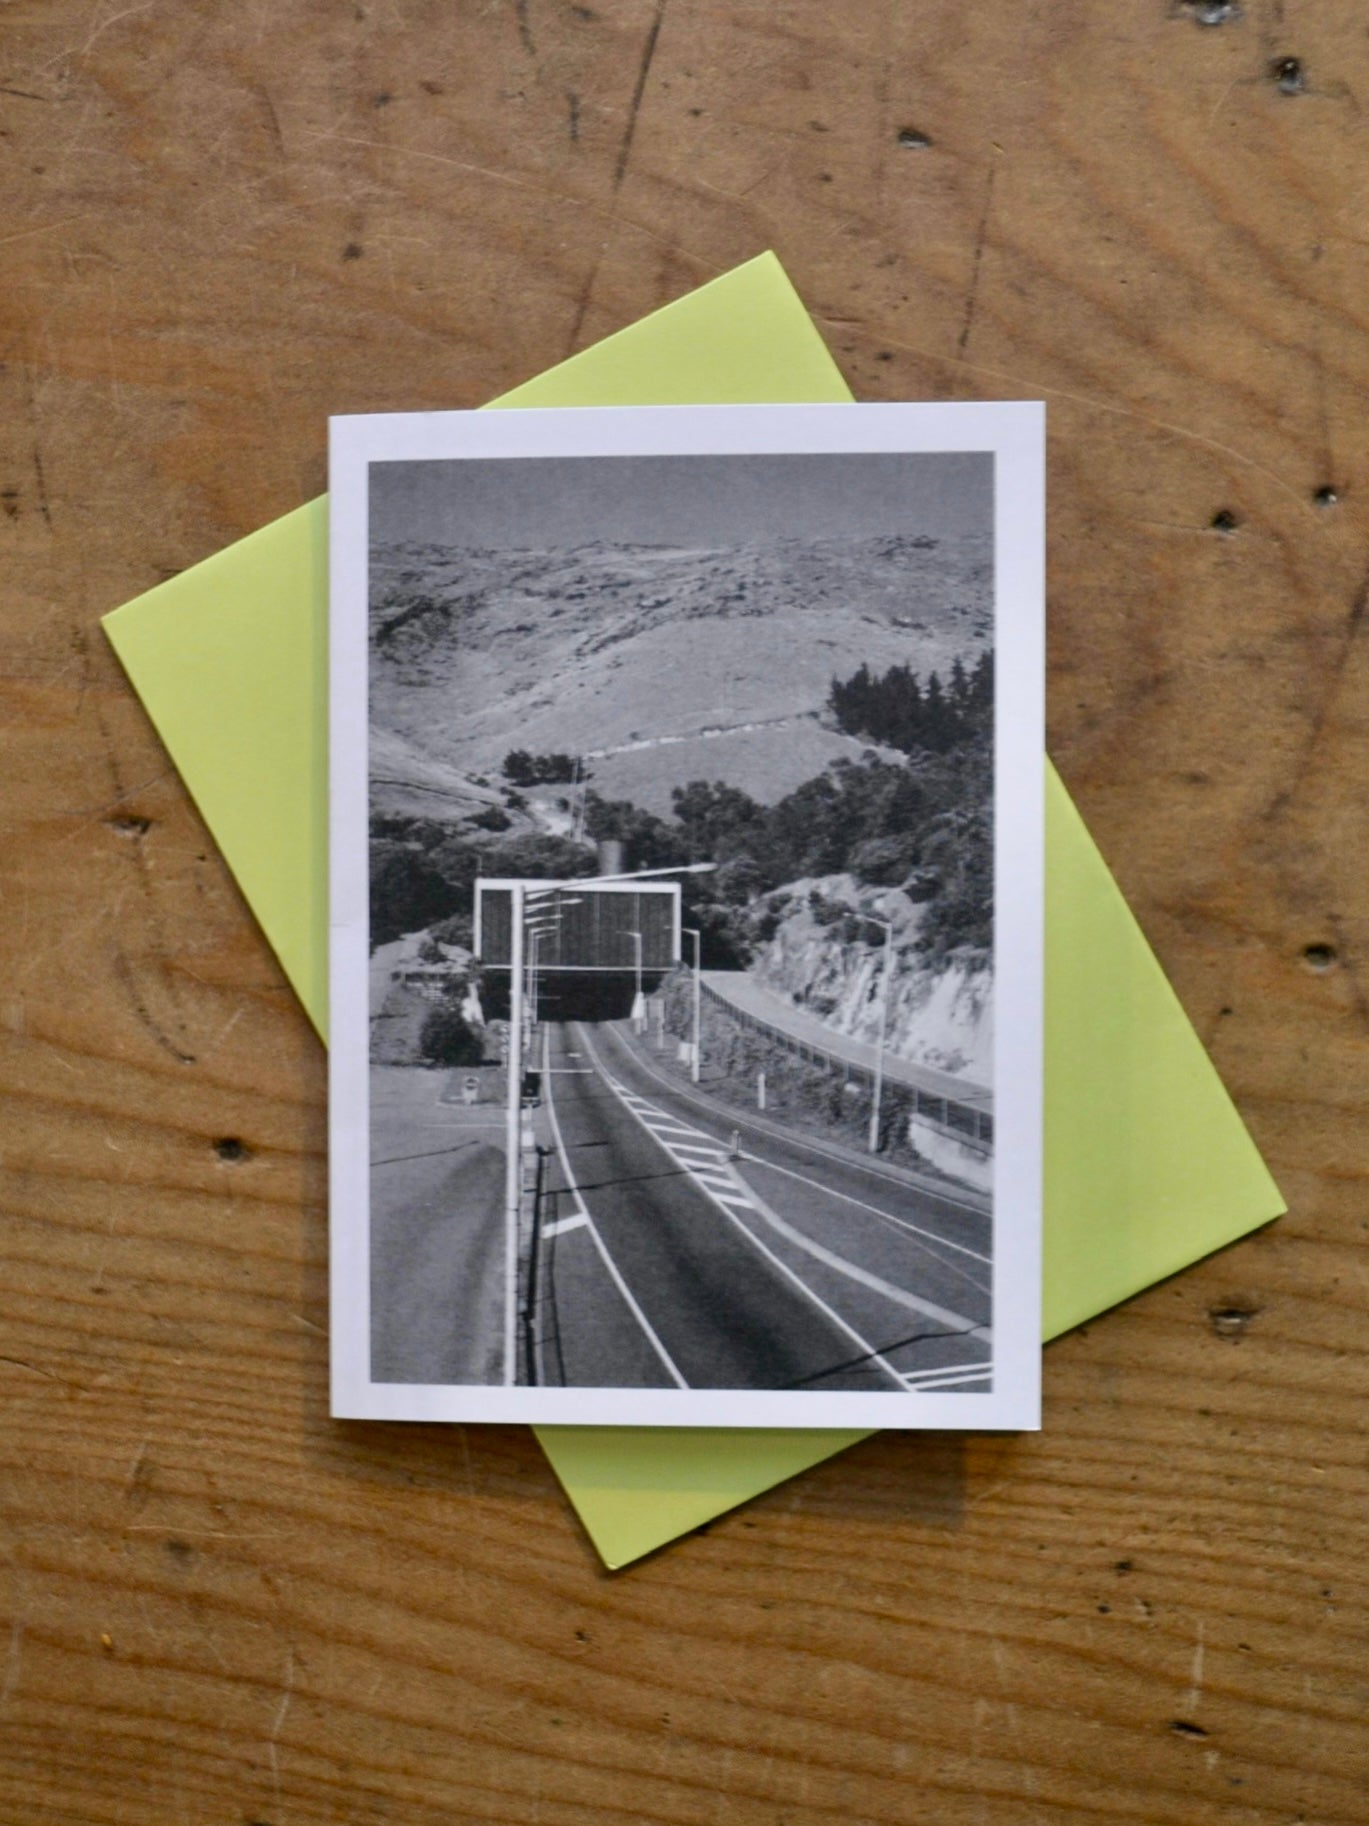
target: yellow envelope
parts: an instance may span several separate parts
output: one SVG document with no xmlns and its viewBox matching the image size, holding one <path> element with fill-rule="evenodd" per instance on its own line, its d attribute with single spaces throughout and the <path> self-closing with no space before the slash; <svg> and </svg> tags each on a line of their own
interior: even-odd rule
<svg viewBox="0 0 1369 1826">
<path fill-rule="evenodd" d="M 1282 1213 L 1280 1195 L 1058 777 L 1047 763 L 1046 1071 L 1044 1337 L 1051 1338 Z M 319 1033 L 327 1006 L 326 840 L 327 498 L 301 508 L 104 618 L 109 638 Z M 842 401 L 852 397 L 777 260 L 767 253 L 497 400 L 497 407 L 641 404 Z M 858 1433 L 540 1427 L 538 1437 L 596 1547 L 610 1568 L 623 1565 L 857 1441 Z"/>
</svg>

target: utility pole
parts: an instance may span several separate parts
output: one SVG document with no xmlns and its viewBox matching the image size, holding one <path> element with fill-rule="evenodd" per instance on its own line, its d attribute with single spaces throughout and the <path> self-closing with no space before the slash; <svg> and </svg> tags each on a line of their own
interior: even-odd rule
<svg viewBox="0 0 1369 1826">
<path fill-rule="evenodd" d="M 871 1153 L 878 1153 L 888 1010 L 893 963 L 893 927 L 891 923 L 872 915 L 863 915 L 869 922 L 885 927 L 884 966 L 881 988 L 880 1013 L 868 1146 Z"/>
<path fill-rule="evenodd" d="M 692 988 L 692 1019 L 691 1080 L 697 1085 L 700 1081 L 701 1010 L 701 934 L 698 928 L 681 927 L 683 931 L 692 938 L 694 950 L 694 962 Z"/>
</svg>

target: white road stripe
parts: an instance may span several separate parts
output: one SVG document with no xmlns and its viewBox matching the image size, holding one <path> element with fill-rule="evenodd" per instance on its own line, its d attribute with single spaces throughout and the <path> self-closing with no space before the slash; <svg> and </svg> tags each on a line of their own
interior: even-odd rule
<svg viewBox="0 0 1369 1826">
<path fill-rule="evenodd" d="M 684 1389 L 689 1385 L 650 1323 L 612 1258 L 589 1212 L 571 1171 L 553 1101 L 548 1093 L 545 1103 L 564 1177 L 576 1204 L 578 1214 L 582 1215 L 604 1265 L 649 1343 L 677 1387 Z"/>
<path fill-rule="evenodd" d="M 744 1152 L 740 1158 L 753 1160 L 757 1165 L 810 1186 L 829 1196 L 863 1209 L 902 1229 L 934 1242 L 938 1246 L 966 1255 L 987 1266 L 992 1266 L 992 1258 L 918 1226 L 903 1218 L 766 1159 L 760 1155 Z"/>
<path fill-rule="evenodd" d="M 821 1245 L 784 1219 L 751 1187 L 751 1192 L 759 1215 L 783 1237 L 835 1271 L 904 1307 L 926 1316 L 945 1328 L 981 1341 L 992 1347 L 992 1333 L 988 1326 L 976 1325 L 967 1318 L 898 1287 Z"/>
<path fill-rule="evenodd" d="M 969 1384 L 992 1381 L 991 1371 L 969 1371 L 958 1377 L 950 1378 L 934 1383 L 910 1383 L 906 1385 L 909 1393 L 930 1392 L 952 1392 Z"/>
<path fill-rule="evenodd" d="M 540 1235 L 544 1238 L 556 1237 L 586 1226 L 590 1222 L 585 1212 L 580 1211 L 570 1216 L 542 1227 Z"/>
<path fill-rule="evenodd" d="M 910 1386 L 923 1386 L 946 1380 L 962 1380 L 972 1376 L 987 1376 L 991 1374 L 992 1365 L 979 1362 L 967 1364 L 942 1366 L 933 1370 L 903 1372 L 903 1379 Z"/>
</svg>

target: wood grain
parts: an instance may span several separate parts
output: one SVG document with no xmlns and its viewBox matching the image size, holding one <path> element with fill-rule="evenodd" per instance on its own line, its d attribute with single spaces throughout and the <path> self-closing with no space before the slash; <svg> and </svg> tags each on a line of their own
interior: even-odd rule
<svg viewBox="0 0 1369 1826">
<path fill-rule="evenodd" d="M 373 0 L 328 4 L 13 0 L 0 11 L 0 725 L 0 1043 L 5 1101 L 0 1137 L 0 1818 L 40 1823 L 620 1822 L 1004 1826 L 1117 1821 L 1329 1826 L 1369 1821 L 1369 1572 L 1366 1568 L 1369 1089 L 1368 482 L 1363 416 L 1369 373 L 1369 38 L 1349 0 L 831 5 L 815 0 Z M 337 1426 L 326 1418 L 322 1056 L 98 631 L 98 615 L 319 490 L 328 411 L 475 404 L 772 244 L 864 397 L 1046 397 L 1051 421 L 1051 724 L 1055 756 L 1293 1205 L 1286 1220 L 1051 1347 L 1044 1432 L 1034 1439 L 878 1439 L 620 1577 L 602 1574 L 526 1432 Z"/>
</svg>

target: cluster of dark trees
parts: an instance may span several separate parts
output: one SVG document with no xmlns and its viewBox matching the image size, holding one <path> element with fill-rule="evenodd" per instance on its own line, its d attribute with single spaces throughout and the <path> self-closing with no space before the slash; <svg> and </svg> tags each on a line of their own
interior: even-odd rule
<svg viewBox="0 0 1369 1826">
<path fill-rule="evenodd" d="M 845 732 L 910 753 L 920 750 L 941 754 L 991 730 L 994 693 L 992 652 L 986 648 L 968 673 L 958 657 L 954 660 L 947 684 L 932 670 L 925 682 L 906 665 L 890 667 L 883 675 L 874 675 L 864 663 L 846 680 L 832 680 L 827 707 Z"/>
<path fill-rule="evenodd" d="M 387 943 L 401 935 L 442 924 L 437 935 L 452 943 L 468 942 L 469 924 L 474 905 L 474 885 L 479 874 L 567 878 L 596 873 L 597 861 L 591 849 L 565 838 L 528 833 L 504 836 L 459 830 L 423 818 L 383 815 L 372 818 L 370 837 L 370 902 L 372 947 Z"/>
<path fill-rule="evenodd" d="M 702 930 L 705 962 L 715 968 L 740 968 L 776 927 L 783 901 L 775 891 L 803 877 L 848 873 L 863 883 L 900 888 L 926 907 L 920 942 L 932 954 L 960 945 L 989 946 L 992 935 L 992 659 L 986 654 L 968 674 L 957 663 L 944 690 L 934 674 L 924 686 L 906 666 L 875 678 L 866 666 L 833 686 L 834 702 L 861 707 L 859 734 L 904 749 L 907 759 L 840 759 L 772 805 L 763 805 L 735 785 L 699 780 L 673 790 L 670 817 L 661 817 L 632 802 L 586 794 L 585 844 L 564 837 L 457 830 L 421 819 L 383 816 L 372 821 L 372 944 L 443 922 L 454 943 L 468 931 L 477 874 L 571 879 L 598 871 L 592 844 L 609 837 L 623 842 L 626 870 L 670 867 L 706 859 L 719 865 L 711 873 L 681 877 L 686 922 Z M 936 740 L 927 740 L 929 705 L 938 706 Z"/>
<path fill-rule="evenodd" d="M 517 787 L 528 787 L 541 784 L 571 783 L 576 773 L 576 757 L 563 753 L 534 754 L 517 748 L 507 754 L 502 765 L 505 776 Z"/>
</svg>

